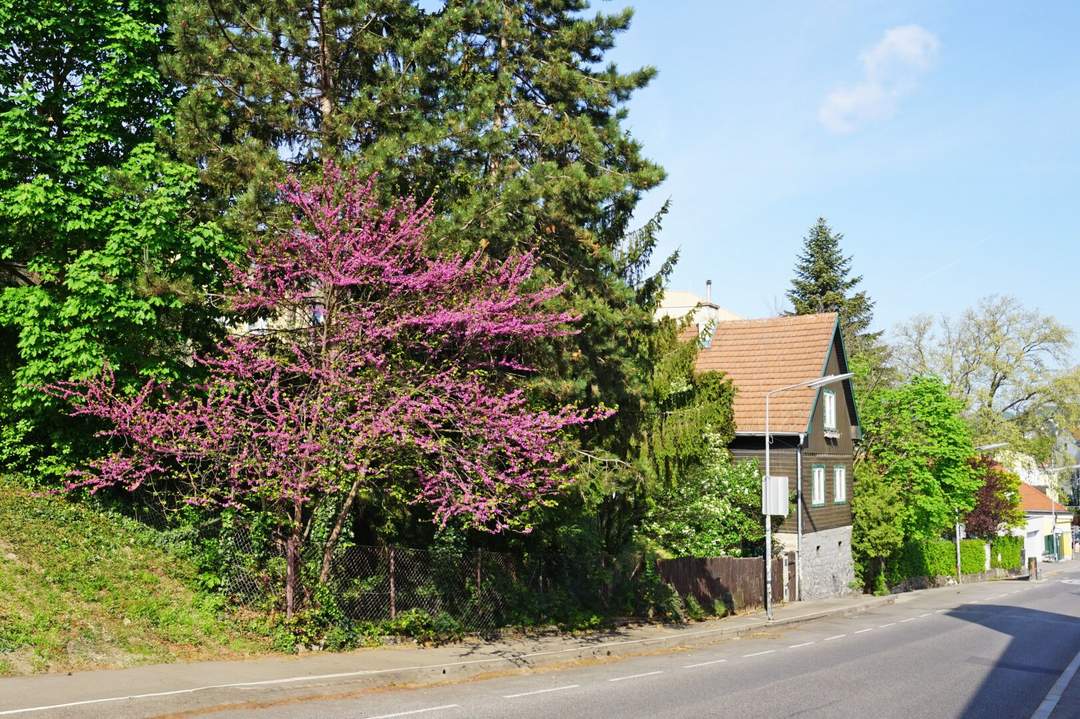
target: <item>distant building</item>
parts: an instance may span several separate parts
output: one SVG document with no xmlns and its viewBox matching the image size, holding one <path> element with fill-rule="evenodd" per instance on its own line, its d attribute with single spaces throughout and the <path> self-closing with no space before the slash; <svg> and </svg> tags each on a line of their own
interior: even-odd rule
<svg viewBox="0 0 1080 719">
<path fill-rule="evenodd" d="M 656 312 L 656 318 L 669 317 L 680 319 L 691 316 L 694 323 L 703 328 L 721 322 L 741 319 L 738 315 L 714 303 L 711 298 L 711 281 L 706 284 L 706 295 L 702 297 L 692 292 L 677 290 L 665 290 L 660 306 Z"/>
<path fill-rule="evenodd" d="M 1029 484 L 1022 482 L 1020 486 L 1021 506 L 1025 514 L 1026 523 L 1024 527 L 1014 530 L 1013 534 L 1024 538 L 1025 557 L 1036 557 L 1042 560 L 1058 560 L 1071 559 L 1073 555 L 1071 537 L 1072 513 L 1063 505 L 1050 499 L 1046 494 Z"/>
</svg>

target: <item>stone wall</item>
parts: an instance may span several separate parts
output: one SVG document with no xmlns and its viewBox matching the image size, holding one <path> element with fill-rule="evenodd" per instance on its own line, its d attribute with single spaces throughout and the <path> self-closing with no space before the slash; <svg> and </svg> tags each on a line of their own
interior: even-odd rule
<svg viewBox="0 0 1080 719">
<path fill-rule="evenodd" d="M 844 595 L 853 591 L 850 585 L 855 579 L 851 548 L 851 525 L 804 534 L 802 539 L 801 594 L 804 601 Z M 776 534 L 776 539 L 786 551 L 795 551 L 797 542 L 796 534 Z"/>
</svg>

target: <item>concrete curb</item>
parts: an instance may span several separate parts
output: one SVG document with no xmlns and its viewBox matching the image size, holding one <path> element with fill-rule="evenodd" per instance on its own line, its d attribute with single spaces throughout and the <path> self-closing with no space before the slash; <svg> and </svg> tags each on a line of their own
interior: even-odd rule
<svg viewBox="0 0 1080 719">
<path fill-rule="evenodd" d="M 669 634 L 633 639 L 614 638 L 607 641 L 599 635 L 576 646 L 474 660 L 364 672 L 348 677 L 314 677 L 275 687 L 251 686 L 252 690 L 259 690 L 259 702 L 289 701 L 330 695 L 335 696 L 393 687 L 421 687 L 559 667 L 583 661 L 609 661 L 660 652 L 664 653 L 717 644 L 743 636 L 783 626 L 787 627 L 826 618 L 851 616 L 895 603 L 896 596 L 868 597 L 856 604 L 817 610 L 793 616 L 779 617 L 770 622 L 763 618 L 709 629 L 696 629 L 691 625 Z M 209 707 L 241 704 L 246 700 L 242 692 L 250 687 L 238 686 L 209 691 L 197 699 L 193 696 L 186 709 L 196 714 Z M 169 718 L 185 716 L 182 712 L 169 714 Z M 267 689 L 272 689 L 272 697 L 267 697 Z"/>
<path fill-rule="evenodd" d="M 144 689 L 132 691 L 130 683 L 124 696 L 99 694 L 97 698 L 79 698 L 66 691 L 50 695 L 55 704 L 29 701 L 0 707 L 0 716 L 87 716 L 89 710 L 93 716 L 170 717 L 201 716 L 210 712 L 243 707 L 252 703 L 263 706 L 319 697 L 348 696 L 383 688 L 407 686 L 426 686 L 515 673 L 525 673 L 586 661 L 606 661 L 654 653 L 675 652 L 687 648 L 713 645 L 745 635 L 832 617 L 849 616 L 894 603 L 896 596 L 862 598 L 858 601 L 794 614 L 799 605 L 788 605 L 781 610 L 791 616 L 779 616 L 770 623 L 762 616 L 740 617 L 692 625 L 643 637 L 656 627 L 644 627 L 623 637 L 598 634 L 576 640 L 567 638 L 535 651 L 506 651 L 500 656 L 497 645 L 477 645 L 474 652 L 492 652 L 488 656 L 392 668 L 348 670 L 346 654 L 341 670 L 318 674 L 297 665 L 291 676 L 264 679 L 250 674 L 231 682 L 201 684 L 195 676 L 176 682 L 177 677 L 139 683 Z M 152 700 L 170 696 L 169 714 L 161 714 L 161 705 Z M 182 675 L 183 665 L 175 665 Z M 108 692 L 102 685 L 97 690 Z"/>
</svg>

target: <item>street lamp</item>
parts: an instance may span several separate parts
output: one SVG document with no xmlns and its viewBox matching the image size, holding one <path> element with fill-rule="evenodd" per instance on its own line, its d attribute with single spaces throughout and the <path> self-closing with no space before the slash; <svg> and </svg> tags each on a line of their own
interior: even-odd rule
<svg viewBox="0 0 1080 719">
<path fill-rule="evenodd" d="M 765 565 L 766 583 L 765 600 L 767 620 L 771 621 L 773 618 L 771 592 L 772 581 L 771 562 L 772 533 L 771 528 L 771 515 L 769 511 L 770 499 L 769 495 L 770 489 L 771 468 L 770 459 L 771 433 L 769 428 L 770 402 L 772 395 L 790 390 L 805 388 L 816 389 L 845 380 L 852 378 L 854 373 L 849 372 L 842 374 L 830 375 L 805 381 L 768 391 L 765 396 L 765 460 L 764 505 L 766 537 L 765 556 Z M 801 512 L 801 501 L 797 510 Z M 801 496 L 801 486 L 799 490 Z"/>
</svg>

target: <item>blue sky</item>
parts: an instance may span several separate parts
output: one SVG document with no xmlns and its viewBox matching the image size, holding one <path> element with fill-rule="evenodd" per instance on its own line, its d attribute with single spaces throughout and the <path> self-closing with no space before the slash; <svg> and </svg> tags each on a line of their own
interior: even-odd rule
<svg viewBox="0 0 1080 719">
<path fill-rule="evenodd" d="M 885 329 L 917 313 L 956 313 L 990 293 L 1008 293 L 1080 330 L 1080 310 L 1075 291 L 1080 249 L 1080 3 L 750 3 L 599 0 L 593 9 L 607 12 L 631 4 L 637 9 L 632 29 L 621 36 L 611 58 L 625 69 L 646 64 L 657 67 L 660 75 L 630 103 L 629 127 L 649 157 L 664 165 L 669 179 L 642 202 L 638 216 L 647 217 L 669 197 L 673 206 L 664 226 L 661 252 L 682 251 L 670 287 L 702 291 L 706 279 L 713 279 L 716 302 L 748 318 L 770 315 L 780 307 L 804 233 L 820 214 L 845 235 L 844 246 L 876 304 L 877 325 Z"/>
</svg>

